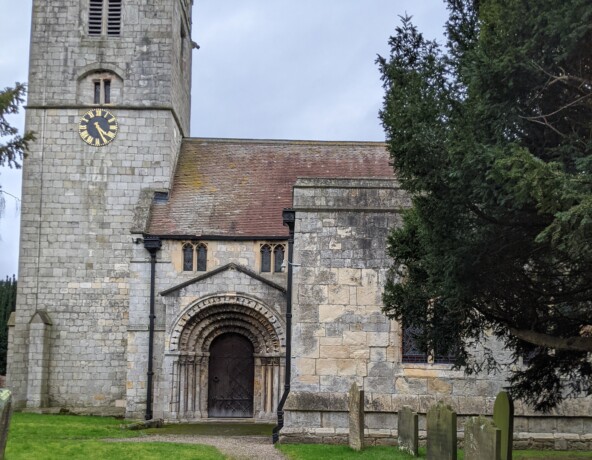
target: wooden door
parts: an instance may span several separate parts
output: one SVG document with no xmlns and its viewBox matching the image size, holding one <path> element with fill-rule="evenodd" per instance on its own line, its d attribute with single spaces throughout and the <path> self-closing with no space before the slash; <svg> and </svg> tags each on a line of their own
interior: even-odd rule
<svg viewBox="0 0 592 460">
<path fill-rule="evenodd" d="M 253 417 L 254 360 L 253 355 L 253 346 L 249 340 L 240 334 L 228 333 L 215 338 L 210 347 L 208 388 L 208 417 Z"/>
</svg>

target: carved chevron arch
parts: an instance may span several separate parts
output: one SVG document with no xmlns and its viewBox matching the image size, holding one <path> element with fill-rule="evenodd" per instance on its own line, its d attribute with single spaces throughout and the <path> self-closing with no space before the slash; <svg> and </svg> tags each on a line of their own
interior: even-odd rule
<svg viewBox="0 0 592 460">
<path fill-rule="evenodd" d="M 285 343 L 285 328 L 282 320 L 277 313 L 256 298 L 240 293 L 225 293 L 212 295 L 196 300 L 181 312 L 175 320 L 170 334 L 169 351 L 174 352 L 208 352 L 212 339 L 226 332 L 235 332 L 244 335 L 253 343 L 256 354 L 277 354 Z"/>
</svg>

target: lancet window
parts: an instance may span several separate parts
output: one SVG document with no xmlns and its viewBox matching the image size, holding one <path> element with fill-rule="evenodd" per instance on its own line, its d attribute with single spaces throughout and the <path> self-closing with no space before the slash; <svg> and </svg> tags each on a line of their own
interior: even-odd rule
<svg viewBox="0 0 592 460">
<path fill-rule="evenodd" d="M 207 245 L 204 243 L 192 243 L 188 242 L 183 244 L 182 248 L 183 264 L 183 271 L 207 271 Z"/>
</svg>

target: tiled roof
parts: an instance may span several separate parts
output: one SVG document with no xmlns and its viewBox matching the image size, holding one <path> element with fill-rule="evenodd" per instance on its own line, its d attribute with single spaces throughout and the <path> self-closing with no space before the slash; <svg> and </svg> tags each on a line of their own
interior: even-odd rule
<svg viewBox="0 0 592 460">
<path fill-rule="evenodd" d="M 292 205 L 292 188 L 297 178 L 394 178 L 385 144 L 374 142 L 339 142 L 250 140 L 190 138 L 183 141 L 172 188 L 168 203 L 152 203 L 149 231 L 152 235 L 172 236 L 179 235 L 244 237 L 257 236 L 287 236 L 287 228 L 282 225 L 282 210 Z"/>
</svg>

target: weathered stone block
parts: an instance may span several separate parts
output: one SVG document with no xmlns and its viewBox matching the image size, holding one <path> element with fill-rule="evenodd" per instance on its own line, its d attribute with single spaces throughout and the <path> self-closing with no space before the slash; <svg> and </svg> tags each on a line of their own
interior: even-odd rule
<svg viewBox="0 0 592 460">
<path fill-rule="evenodd" d="M 380 412 L 368 412 L 366 408 L 365 419 L 365 425 L 367 429 L 373 432 L 381 431 L 385 430 L 389 432 L 394 428 L 397 419 L 396 415 L 392 413 Z M 365 405 L 368 407 L 368 404 Z"/>
<path fill-rule="evenodd" d="M 428 379 L 427 384 L 428 382 L 428 390 L 430 393 L 447 394 L 452 394 L 452 385 L 448 382 L 442 379 L 436 378 L 432 379 Z"/>
<path fill-rule="evenodd" d="M 345 312 L 345 307 L 337 305 L 319 305 L 318 310 L 318 319 L 321 323 L 328 322 L 333 322 L 339 319 Z"/>
</svg>

